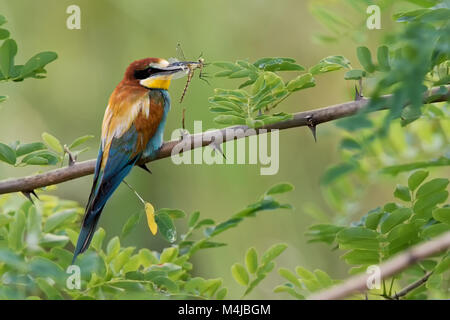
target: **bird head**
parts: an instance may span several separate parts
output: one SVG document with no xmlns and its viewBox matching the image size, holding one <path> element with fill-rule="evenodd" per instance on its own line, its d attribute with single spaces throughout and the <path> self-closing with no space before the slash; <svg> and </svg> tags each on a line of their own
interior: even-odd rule
<svg viewBox="0 0 450 320">
<path fill-rule="evenodd" d="M 137 60 L 130 64 L 125 73 L 123 81 L 127 83 L 137 84 L 138 85 L 143 86 L 149 89 L 168 89 L 172 79 L 180 78 L 188 74 L 189 70 L 188 66 L 189 62 L 174 61 L 170 62 L 164 59 L 156 58 L 147 58 L 145 59 Z"/>
</svg>

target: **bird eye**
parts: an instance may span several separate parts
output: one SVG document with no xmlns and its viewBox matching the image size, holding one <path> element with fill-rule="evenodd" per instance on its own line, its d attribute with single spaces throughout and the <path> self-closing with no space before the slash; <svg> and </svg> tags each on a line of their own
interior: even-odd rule
<svg viewBox="0 0 450 320">
<path fill-rule="evenodd" d="M 143 69 L 134 71 L 134 75 L 135 79 L 139 79 L 139 80 L 148 78 L 150 76 L 161 71 L 157 69 L 152 67 L 150 67 Z"/>
</svg>

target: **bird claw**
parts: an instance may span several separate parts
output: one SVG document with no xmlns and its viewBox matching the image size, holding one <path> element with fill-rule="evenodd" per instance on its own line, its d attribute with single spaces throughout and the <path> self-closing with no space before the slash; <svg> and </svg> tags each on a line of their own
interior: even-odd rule
<svg viewBox="0 0 450 320">
<path fill-rule="evenodd" d="M 148 168 L 146 164 L 145 163 L 143 164 L 138 165 L 140 168 L 151 174 L 152 174 L 152 171 Z"/>
</svg>

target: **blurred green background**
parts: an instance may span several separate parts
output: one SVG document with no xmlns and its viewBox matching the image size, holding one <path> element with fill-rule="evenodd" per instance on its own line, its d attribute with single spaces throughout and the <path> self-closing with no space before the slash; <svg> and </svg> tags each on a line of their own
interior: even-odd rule
<svg viewBox="0 0 450 320">
<path fill-rule="evenodd" d="M 146 57 L 174 57 L 176 45 L 180 41 L 187 58 L 197 58 L 201 52 L 207 61 L 247 59 L 251 61 L 267 56 L 283 56 L 295 58 L 302 65 L 309 67 L 328 55 L 343 55 L 356 62 L 354 41 L 345 38 L 338 43 L 324 46 L 312 41 L 312 35 L 323 29 L 310 13 L 308 1 L 288 0 L 276 2 L 266 0 L 236 1 L 151 1 L 133 0 L 123 1 L 1 0 L 0 12 L 8 18 L 8 28 L 19 47 L 16 63 L 22 63 L 35 53 L 48 50 L 57 52 L 59 58 L 47 67 L 48 78 L 44 80 L 27 80 L 20 84 L 8 83 L 2 85 L 1 92 L 10 98 L 0 106 L 0 140 L 7 143 L 18 139 L 23 142 L 39 141 L 42 131 L 50 132 L 66 144 L 83 134 L 94 134 L 95 138 L 90 144 L 91 150 L 81 155 L 82 160 L 96 157 L 103 114 L 110 94 L 121 79 L 127 65 L 134 60 Z M 174 165 L 169 158 L 151 163 L 152 177 L 136 168 L 127 180 L 156 208 L 179 208 L 189 213 L 198 210 L 205 216 L 221 221 L 253 201 L 273 184 L 284 181 L 293 183 L 296 189 L 283 199 L 296 207 L 293 211 L 267 212 L 245 222 L 216 240 L 229 243 L 226 247 L 195 254 L 195 273 L 207 278 L 223 277 L 232 297 L 240 296 L 241 290 L 231 277 L 230 268 L 234 262 L 242 262 L 247 247 L 254 246 L 260 252 L 277 242 L 285 242 L 290 246 L 277 260 L 279 266 L 290 268 L 301 265 L 309 269 L 322 268 L 334 278 L 346 277 L 346 267 L 325 244 L 307 244 L 304 233 L 313 220 L 302 211 L 304 203 L 312 203 L 327 211 L 319 183 L 320 177 L 328 166 L 338 160 L 337 148 L 339 137 L 333 124 L 324 124 L 318 128 L 318 143 L 314 143 L 308 128 L 291 129 L 280 133 L 280 167 L 277 175 L 261 177 L 259 165 Z M 181 108 L 187 107 L 186 128 L 192 130 L 194 120 L 203 120 L 203 129 L 216 128 L 206 100 L 216 87 L 232 88 L 237 84 L 221 78 L 210 78 L 211 87 L 194 77 L 182 106 L 178 102 L 185 83 L 182 79 L 171 85 L 172 108 L 166 129 L 166 141 L 173 130 L 181 126 Z M 318 78 L 317 86 L 293 96 L 280 106 L 280 111 L 297 112 L 351 100 L 353 82 L 343 81 L 343 72 L 336 72 Z M 109 202 L 100 221 L 110 237 L 120 234 L 123 225 L 130 215 L 141 209 L 141 204 L 125 186 L 121 186 Z M 85 205 L 93 178 L 89 176 L 59 185 L 54 193 L 63 198 L 72 199 Z M 142 220 L 136 232 L 125 240 L 125 244 L 158 250 L 167 245 L 160 237 L 153 237 Z M 391 199 L 393 179 L 385 184 L 369 187 L 361 213 Z M 251 294 L 250 298 L 273 298 L 272 288 L 281 281 L 275 271 Z M 66 25 L 66 9 L 71 3 L 81 7 L 81 30 L 67 30 Z M 35 173 L 37 167 L 13 168 L 1 164 L 0 179 Z M 369 31 L 362 28 L 364 44 L 373 48 L 378 44 L 382 31 Z M 366 16 L 365 11 L 351 13 L 348 19 L 361 20 Z M 391 22 L 386 18 L 382 28 L 389 28 Z M 180 233 L 185 226 L 179 225 Z"/>
</svg>

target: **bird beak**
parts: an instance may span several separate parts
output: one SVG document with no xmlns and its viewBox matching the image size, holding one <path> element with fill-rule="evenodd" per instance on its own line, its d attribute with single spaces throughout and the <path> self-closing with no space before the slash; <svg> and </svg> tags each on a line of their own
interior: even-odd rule
<svg viewBox="0 0 450 320">
<path fill-rule="evenodd" d="M 166 67 L 162 67 L 157 69 L 161 69 L 162 73 L 159 74 L 170 76 L 172 80 L 173 79 L 177 79 L 186 76 L 189 72 L 189 65 L 194 64 L 197 62 L 181 61 L 175 61 L 171 63 Z"/>
<path fill-rule="evenodd" d="M 189 65 L 197 62 L 177 61 L 168 63 L 167 65 L 152 66 L 154 70 L 155 68 L 157 72 L 145 79 L 140 80 L 140 84 L 145 87 L 152 89 L 165 89 L 167 90 L 170 84 L 171 80 L 180 78 L 188 74 L 190 69 Z"/>
</svg>

